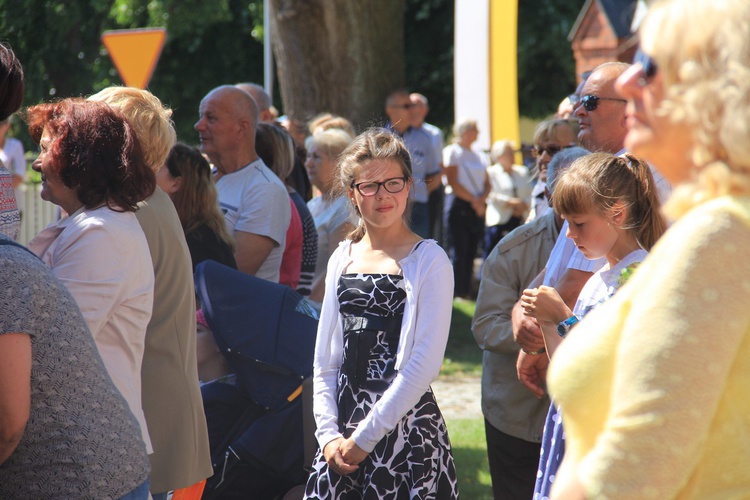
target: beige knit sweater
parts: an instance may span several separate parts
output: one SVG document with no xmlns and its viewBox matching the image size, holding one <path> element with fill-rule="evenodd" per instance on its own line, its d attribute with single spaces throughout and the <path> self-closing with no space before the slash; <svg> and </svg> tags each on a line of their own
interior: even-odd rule
<svg viewBox="0 0 750 500">
<path fill-rule="evenodd" d="M 750 498 L 750 198 L 720 198 L 696 207 L 671 227 L 625 286 L 610 301 L 591 313 L 574 329 L 556 353 L 549 371 L 550 391 L 564 414 L 567 450 L 556 481 L 575 473 L 591 499 Z"/>
</svg>

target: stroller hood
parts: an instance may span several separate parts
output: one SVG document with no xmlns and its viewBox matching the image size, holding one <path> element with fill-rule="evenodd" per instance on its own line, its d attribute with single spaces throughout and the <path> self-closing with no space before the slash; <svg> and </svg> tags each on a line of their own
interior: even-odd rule
<svg viewBox="0 0 750 500">
<path fill-rule="evenodd" d="M 317 325 L 317 314 L 300 295 L 287 286 L 281 285 L 246 274 L 213 261 L 207 260 L 198 265 L 195 272 L 195 288 L 205 316 L 220 350 L 227 358 L 240 383 L 254 401 L 270 410 L 278 410 L 294 398 L 297 390 L 304 379 L 312 374 L 313 355 Z"/>
</svg>

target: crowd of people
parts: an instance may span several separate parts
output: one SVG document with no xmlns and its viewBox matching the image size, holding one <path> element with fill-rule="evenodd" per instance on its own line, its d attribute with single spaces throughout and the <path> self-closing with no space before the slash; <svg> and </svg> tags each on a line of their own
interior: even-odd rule
<svg viewBox="0 0 750 500">
<path fill-rule="evenodd" d="M 475 146 L 480 132 L 476 120 L 458 119 L 447 147 L 441 130 L 424 121 L 430 109 L 426 96 L 397 89 L 385 98 L 386 125 L 361 132 L 344 117 L 325 112 L 307 122 L 276 117 L 270 96 L 257 84 L 222 85 L 209 91 L 199 105 L 195 148 L 177 140 L 169 109 L 149 91 L 112 86 L 86 98 L 68 98 L 29 107 L 21 114 L 41 152 L 31 167 L 42 176 L 41 198 L 59 206 L 60 218 L 23 246 L 18 243 L 19 146 L 6 135 L 10 118 L 21 106 L 25 83 L 22 65 L 8 46 L 0 44 L 0 159 L 0 280 L 7 300 L 0 318 L 0 498 L 166 499 L 175 491 L 191 491 L 197 499 L 215 468 L 210 451 L 217 448 L 214 412 L 204 412 L 200 387 L 239 384 L 196 300 L 193 272 L 205 260 L 294 289 L 319 316 L 312 371 L 316 449 L 306 484 L 299 485 L 296 498 L 459 498 L 459 483 L 447 427 L 430 386 L 440 371 L 448 338 L 453 298 L 477 298 L 472 333 L 483 352 L 481 390 L 488 458 L 494 496 L 499 499 L 672 498 L 743 498 L 750 495 L 750 407 L 745 391 L 750 378 L 750 318 L 746 308 L 745 250 L 750 250 L 750 150 L 747 139 L 750 7 L 743 1 L 659 0 L 651 6 L 640 30 L 640 45 L 632 63 L 608 61 L 593 69 L 535 132 L 532 169 L 516 164 L 517 148 L 510 140 L 497 140 L 488 154 Z"/>
</svg>

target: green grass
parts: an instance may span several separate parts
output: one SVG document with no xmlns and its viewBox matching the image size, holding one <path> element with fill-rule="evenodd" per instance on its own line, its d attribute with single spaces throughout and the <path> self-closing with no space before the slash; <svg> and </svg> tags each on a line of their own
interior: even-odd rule
<svg viewBox="0 0 750 500">
<path fill-rule="evenodd" d="M 483 419 L 460 419 L 458 420 L 450 420 L 446 423 L 451 441 L 458 478 L 459 492 L 461 498 L 476 500 L 492 499 L 491 480 L 486 452 L 486 444 Z"/>
<path fill-rule="evenodd" d="M 476 500 L 492 499 L 491 480 L 486 452 L 486 444 L 483 419 L 481 418 L 448 420 L 446 424 L 449 431 L 457 473 L 461 498 Z M 449 338 L 440 377 L 472 376 L 481 377 L 482 350 L 476 344 L 471 331 L 471 324 L 475 308 L 474 301 L 456 300 L 453 304 L 453 311 Z"/>
<path fill-rule="evenodd" d="M 453 303 L 453 312 L 451 322 L 450 333 L 445 356 L 440 376 L 448 377 L 465 375 L 476 376 L 481 376 L 481 369 L 482 352 L 475 342 L 471 330 L 471 324 L 475 308 L 475 302 L 456 299 Z"/>
</svg>

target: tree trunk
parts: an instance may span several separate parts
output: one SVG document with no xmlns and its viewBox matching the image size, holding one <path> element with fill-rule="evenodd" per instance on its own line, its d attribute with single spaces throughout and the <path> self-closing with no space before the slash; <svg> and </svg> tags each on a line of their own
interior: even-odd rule
<svg viewBox="0 0 750 500">
<path fill-rule="evenodd" d="M 307 120 L 322 112 L 329 112 L 346 117 L 361 131 L 369 126 L 382 125 L 384 118 L 384 100 L 389 92 L 404 85 L 404 0 L 271 0 L 269 11 L 272 43 L 276 62 L 279 85 L 285 113 L 294 119 Z"/>
</svg>

